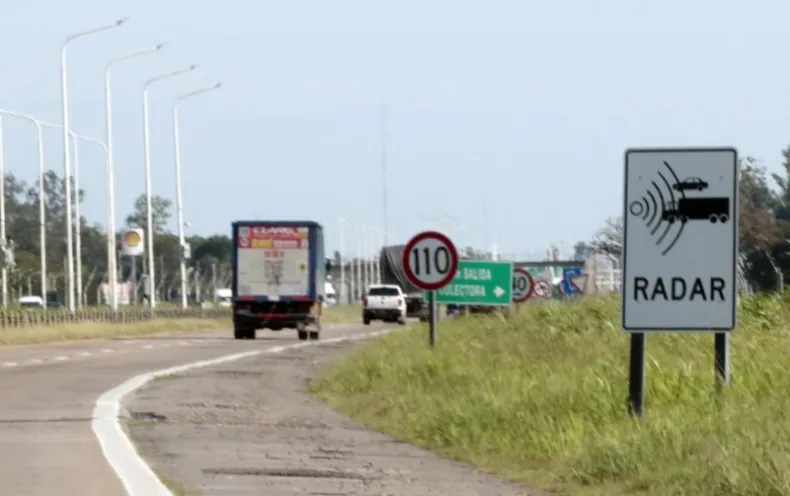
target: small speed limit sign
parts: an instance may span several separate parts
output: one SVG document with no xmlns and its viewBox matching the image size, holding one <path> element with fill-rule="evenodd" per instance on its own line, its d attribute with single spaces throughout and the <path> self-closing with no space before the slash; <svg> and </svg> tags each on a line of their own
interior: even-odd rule
<svg viewBox="0 0 790 496">
<path fill-rule="evenodd" d="M 519 303 L 526 301 L 532 296 L 535 286 L 532 276 L 524 268 L 515 268 L 513 271 L 513 278 L 512 297 L 514 302 Z"/>
<path fill-rule="evenodd" d="M 537 281 L 535 281 L 535 287 L 534 292 L 536 296 L 543 298 L 551 298 L 551 286 L 548 281 L 544 279 L 540 279 Z"/>
<path fill-rule="evenodd" d="M 445 286 L 455 277 L 458 267 L 458 253 L 452 241 L 446 235 L 433 231 L 426 231 L 416 235 L 406 244 L 403 255 L 403 264 L 405 273 L 410 282 L 421 289 L 429 291 L 439 289 Z"/>
</svg>

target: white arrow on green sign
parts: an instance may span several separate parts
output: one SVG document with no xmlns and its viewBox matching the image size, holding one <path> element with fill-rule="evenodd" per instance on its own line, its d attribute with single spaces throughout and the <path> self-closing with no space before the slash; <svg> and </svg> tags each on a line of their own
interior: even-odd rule
<svg viewBox="0 0 790 496">
<path fill-rule="evenodd" d="M 459 260 L 458 270 L 453 280 L 446 286 L 435 292 L 436 302 L 440 304 L 507 306 L 511 304 L 512 298 L 512 276 L 513 266 L 511 261 Z"/>
</svg>

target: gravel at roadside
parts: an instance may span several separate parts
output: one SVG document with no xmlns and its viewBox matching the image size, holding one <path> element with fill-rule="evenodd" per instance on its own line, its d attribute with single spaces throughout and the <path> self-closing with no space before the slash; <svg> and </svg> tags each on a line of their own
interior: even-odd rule
<svg viewBox="0 0 790 496">
<path fill-rule="evenodd" d="M 451 496 L 520 496 L 532 493 L 426 451 L 363 428 L 304 393 L 306 383 L 319 369 L 342 357 L 352 349 L 354 343 L 337 343 L 261 355 L 241 361 L 156 380 L 130 397 L 125 404 L 129 415 L 126 427 L 141 454 L 172 488 L 175 494 L 293 496 L 385 495 L 400 496 L 446 495 Z"/>
</svg>

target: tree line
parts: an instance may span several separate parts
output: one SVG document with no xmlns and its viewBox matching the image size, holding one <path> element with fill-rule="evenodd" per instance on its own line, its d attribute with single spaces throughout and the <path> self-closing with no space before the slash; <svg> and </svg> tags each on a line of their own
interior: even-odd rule
<svg viewBox="0 0 790 496">
<path fill-rule="evenodd" d="M 790 146 L 782 151 L 782 174 L 769 173 L 760 160 L 750 156 L 740 159 L 739 182 L 739 272 L 743 280 L 752 291 L 763 291 L 784 290 L 784 281 L 790 280 Z M 602 252 L 620 257 L 623 240 L 623 217 L 613 217 L 608 219 L 592 240 L 579 242 L 575 247 L 576 255 L 582 257 L 591 252 Z"/>
<path fill-rule="evenodd" d="M 9 271 L 8 283 L 11 288 L 20 288 L 18 292 L 24 294 L 41 295 L 40 279 L 39 182 L 29 184 L 8 172 L 4 178 L 5 191 L 6 231 L 8 239 L 14 241 L 15 267 Z M 65 178 L 50 170 L 45 173 L 43 184 L 45 207 L 46 253 L 48 289 L 57 291 L 62 302 L 65 298 L 66 231 L 65 214 Z M 181 250 L 176 233 L 169 232 L 167 227 L 172 215 L 172 201 L 156 194 L 152 199 L 152 221 L 154 233 L 154 248 L 157 276 L 160 296 L 172 296 L 168 286 L 179 287 L 174 282 L 178 278 Z M 186 238 L 191 247 L 191 257 L 187 264 L 193 277 L 218 277 L 219 285 L 226 284 L 230 274 L 232 240 L 225 234 L 205 237 L 191 235 Z M 96 301 L 95 291 L 99 283 L 108 281 L 106 229 L 99 224 L 91 223 L 82 215 L 79 220 L 81 231 L 81 253 L 77 254 L 75 245 L 74 254 L 81 257 L 83 287 L 95 294 L 85 294 L 89 302 Z M 147 220 L 145 195 L 140 194 L 125 219 L 125 227 L 147 228 Z M 127 280 L 132 270 L 132 261 L 138 264 L 137 274 L 145 273 L 145 257 L 120 257 L 119 270 L 122 281 Z M 83 203 L 86 195 L 84 190 L 77 191 L 72 187 L 73 201 Z M 121 232 L 116 232 L 117 247 L 121 246 Z"/>
</svg>

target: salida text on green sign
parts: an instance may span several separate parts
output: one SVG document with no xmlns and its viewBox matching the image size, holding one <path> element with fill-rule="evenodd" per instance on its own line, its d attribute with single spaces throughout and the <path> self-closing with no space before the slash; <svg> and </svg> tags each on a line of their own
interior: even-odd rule
<svg viewBox="0 0 790 496">
<path fill-rule="evenodd" d="M 509 305 L 511 300 L 512 272 L 512 263 L 503 261 L 461 260 L 454 278 L 448 285 L 436 291 L 436 303 L 448 303 L 479 305 Z"/>
<path fill-rule="evenodd" d="M 481 284 L 469 284 L 464 281 L 489 281 L 493 280 L 491 271 L 487 268 L 468 268 L 464 267 L 459 269 L 458 273 L 453 281 L 445 287 L 438 290 L 438 294 L 449 296 L 486 298 L 486 286 Z M 454 282 L 459 279 L 465 282 Z M 502 295 L 496 295 L 497 298 Z"/>
</svg>

